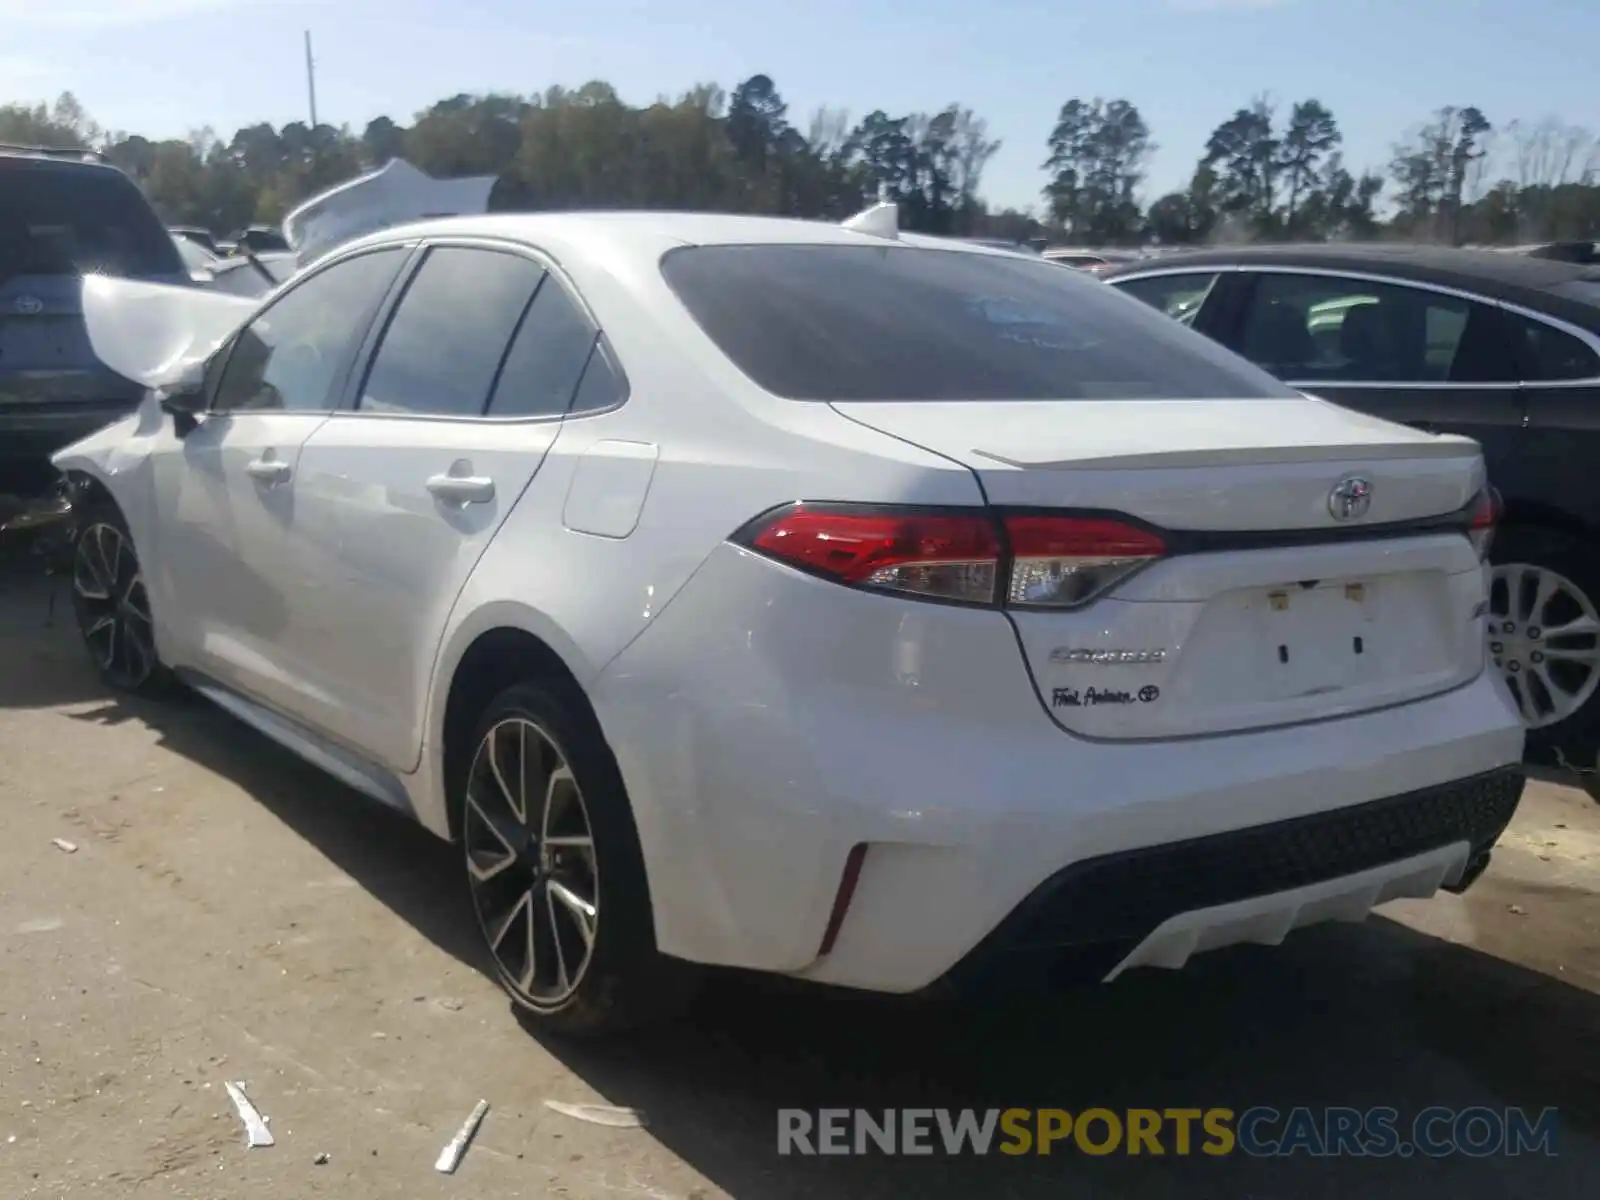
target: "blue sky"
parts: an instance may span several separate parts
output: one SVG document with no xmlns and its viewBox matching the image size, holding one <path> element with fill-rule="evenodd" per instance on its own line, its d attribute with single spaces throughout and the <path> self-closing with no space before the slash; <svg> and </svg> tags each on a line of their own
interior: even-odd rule
<svg viewBox="0 0 1600 1200">
<path fill-rule="evenodd" d="M 1184 183 L 1210 129 L 1262 90 L 1285 102 L 1314 95 L 1332 108 L 1344 129 L 1351 166 L 1384 166 L 1393 141 L 1443 103 L 1478 104 L 1495 124 L 1553 114 L 1600 131 L 1600 0 L 989 0 L 932 0 L 902 6 L 843 0 L 772 6 L 725 0 L 586 0 L 572 5 L 486 0 L 0 0 L 0 99 L 42 99 L 71 88 L 102 125 L 164 137 L 210 123 L 225 137 L 243 123 L 305 119 L 306 107 L 301 30 L 314 31 L 320 119 L 357 128 L 381 112 L 403 119 L 440 96 L 462 91 L 531 91 L 603 77 L 635 103 L 702 81 L 730 84 L 759 70 L 773 76 L 802 130 L 818 105 L 842 106 L 855 119 L 879 106 L 894 114 L 962 101 L 984 116 L 1005 145 L 990 166 L 983 191 L 995 204 L 1036 204 L 1047 136 L 1060 103 L 1073 96 L 1128 97 L 1141 107 L 1159 145 L 1146 189 L 1150 196 Z"/>
</svg>

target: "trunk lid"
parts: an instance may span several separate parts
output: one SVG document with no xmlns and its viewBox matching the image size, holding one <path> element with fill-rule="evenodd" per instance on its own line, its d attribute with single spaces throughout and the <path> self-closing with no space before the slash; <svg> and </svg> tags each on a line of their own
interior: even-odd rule
<svg viewBox="0 0 1600 1200">
<path fill-rule="evenodd" d="M 1307 398 L 1228 401 L 1082 401 L 1011 403 L 838 403 L 834 408 L 855 421 L 963 463 L 975 472 L 991 505 L 1041 512 L 1121 514 L 1164 530 L 1168 552 L 1080 608 L 1009 608 L 1040 701 L 1062 728 L 1094 738 L 1139 739 L 1215 734 L 1333 717 L 1416 700 L 1468 682 L 1483 669 L 1484 569 L 1471 542 L 1456 529 L 1427 528 L 1428 522 L 1467 508 L 1486 483 L 1478 447 L 1468 439 L 1427 434 Z M 1366 482 L 1367 510 L 1336 518 L 1332 491 L 1351 477 Z"/>
</svg>

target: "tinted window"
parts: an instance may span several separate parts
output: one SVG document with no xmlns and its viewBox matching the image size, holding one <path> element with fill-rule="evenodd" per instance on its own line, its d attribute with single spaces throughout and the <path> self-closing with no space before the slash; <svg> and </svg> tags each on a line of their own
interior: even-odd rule
<svg viewBox="0 0 1600 1200">
<path fill-rule="evenodd" d="M 516 333 L 489 406 L 490 416 L 561 416 L 569 409 L 597 335 L 594 326 L 556 278 L 546 276 Z"/>
<path fill-rule="evenodd" d="M 1523 380 L 1530 382 L 1553 382 L 1569 380 L 1589 380 L 1600 378 L 1600 356 L 1588 345 L 1578 338 L 1543 322 L 1508 313 L 1505 317 L 1514 335 Z"/>
<path fill-rule="evenodd" d="M 620 404 L 626 399 L 627 391 L 626 381 L 603 335 L 595 343 L 570 411 L 575 415 L 611 408 Z"/>
<path fill-rule="evenodd" d="M 122 277 L 145 278 L 186 274 L 171 238 L 136 185 L 118 171 L 97 167 L 66 168 L 13 159 L 0 163 L 0 284 L 18 275 L 75 275 L 96 272 Z"/>
<path fill-rule="evenodd" d="M 1510 382 L 1516 376 L 1493 309 L 1464 299 L 1407 286 L 1311 275 L 1265 274 L 1257 276 L 1238 339 L 1242 354 L 1284 379 L 1300 382 L 1376 382 L 1399 383 Z"/>
<path fill-rule="evenodd" d="M 760 386 L 782 397 L 814 400 L 947 400 L 1280 397 L 1293 393 L 1218 346 L 1094 280 L 1041 259 L 898 246 L 818 245 L 687 246 L 664 255 L 662 273 L 698 323 L 728 358 Z"/>
<path fill-rule="evenodd" d="M 433 249 L 410 281 L 384 333 L 363 388 L 359 406 L 362 410 L 457 416 L 482 416 L 512 335 L 544 273 L 541 267 L 521 255 L 477 249 L 445 247 Z"/>
<path fill-rule="evenodd" d="M 338 401 L 335 389 L 376 308 L 404 260 L 405 250 L 394 248 L 362 254 L 331 265 L 290 288 L 240 333 L 227 357 L 213 407 L 226 410 L 270 410 L 315 411 L 332 409 Z"/>
<path fill-rule="evenodd" d="M 1109 281 L 1116 287 L 1186 325 L 1192 324 L 1217 277 L 1215 273 L 1184 273 L 1115 280 Z"/>
</svg>

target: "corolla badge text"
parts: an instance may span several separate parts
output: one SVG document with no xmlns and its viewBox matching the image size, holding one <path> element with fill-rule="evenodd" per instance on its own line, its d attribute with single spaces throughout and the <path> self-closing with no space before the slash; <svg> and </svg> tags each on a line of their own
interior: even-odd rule
<svg viewBox="0 0 1600 1200">
<path fill-rule="evenodd" d="M 1144 649 L 1097 649 L 1061 647 L 1051 651 L 1049 658 L 1052 663 L 1065 664 L 1109 665 L 1142 665 L 1165 662 L 1167 652 L 1164 648 Z"/>
</svg>

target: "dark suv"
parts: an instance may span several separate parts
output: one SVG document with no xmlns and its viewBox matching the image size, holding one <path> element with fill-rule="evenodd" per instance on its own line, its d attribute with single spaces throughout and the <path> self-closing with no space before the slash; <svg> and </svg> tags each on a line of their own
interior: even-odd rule
<svg viewBox="0 0 1600 1200">
<path fill-rule="evenodd" d="M 127 413 L 140 402 L 140 386 L 112 373 L 96 359 L 90 347 L 81 308 L 81 277 L 91 272 L 171 284 L 189 284 L 189 277 L 168 232 L 135 182 L 91 152 L 55 150 L 0 144 L 0 493 L 24 494 L 48 485 L 56 475 L 47 458 L 54 451 Z"/>
</svg>

